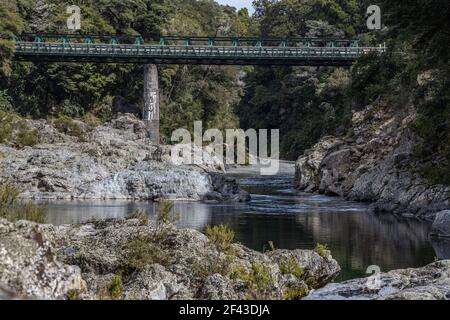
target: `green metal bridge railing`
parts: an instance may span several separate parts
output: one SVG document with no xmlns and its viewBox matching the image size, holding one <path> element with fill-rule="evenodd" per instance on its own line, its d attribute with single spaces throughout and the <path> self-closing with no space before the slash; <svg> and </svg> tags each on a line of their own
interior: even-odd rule
<svg viewBox="0 0 450 320">
<path fill-rule="evenodd" d="M 17 38 L 15 59 L 25 61 L 60 62 L 130 63 L 185 64 L 265 65 L 344 66 L 350 65 L 360 56 L 374 52 L 379 54 L 385 52 L 385 47 L 372 47 L 362 46 L 359 40 L 311 39 L 260 39 L 256 38 L 208 37 L 160 37 L 159 42 L 145 43 L 141 36 L 115 36 L 79 35 L 23 34 Z"/>
</svg>

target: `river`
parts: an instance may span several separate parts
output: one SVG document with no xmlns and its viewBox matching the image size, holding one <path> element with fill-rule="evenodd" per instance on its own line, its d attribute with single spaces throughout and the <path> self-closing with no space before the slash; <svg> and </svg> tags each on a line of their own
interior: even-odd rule
<svg viewBox="0 0 450 320">
<path fill-rule="evenodd" d="M 421 221 L 393 216 L 389 214 L 379 215 L 371 212 L 369 205 L 346 201 L 339 198 L 310 194 L 300 193 L 293 188 L 294 168 L 292 163 L 283 163 L 280 175 L 273 177 L 261 177 L 255 168 L 235 169 L 228 173 L 239 179 L 243 188 L 251 192 L 252 200 L 248 203 L 211 203 L 177 202 L 174 209 L 181 217 L 177 223 L 180 228 L 193 228 L 204 232 L 207 225 L 227 224 L 235 231 L 237 241 L 255 250 L 263 251 L 267 246 L 268 241 L 272 241 L 276 248 L 289 249 L 313 249 L 317 243 L 326 244 L 343 269 L 337 281 L 365 276 L 368 266 L 376 265 L 383 271 L 412 267 L 420 267 L 434 261 L 437 256 L 442 257 L 449 252 L 450 244 L 430 241 L 429 234 L 432 225 Z M 157 204 L 149 202 L 105 201 L 56 201 L 48 204 L 48 222 L 57 225 L 82 222 L 91 218 L 122 218 L 139 208 L 146 210 L 150 217 L 154 216 Z"/>
</svg>

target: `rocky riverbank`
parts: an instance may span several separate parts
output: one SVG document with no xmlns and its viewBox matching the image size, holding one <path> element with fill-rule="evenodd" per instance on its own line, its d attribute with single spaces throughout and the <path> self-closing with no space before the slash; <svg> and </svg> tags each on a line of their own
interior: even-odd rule
<svg viewBox="0 0 450 320">
<path fill-rule="evenodd" d="M 11 181 L 23 191 L 20 197 L 30 199 L 110 199 L 153 200 L 157 199 L 235 201 L 245 201 L 249 198 L 248 194 L 240 189 L 236 181 L 223 176 L 221 164 L 205 153 L 205 157 L 209 157 L 206 166 L 175 166 L 170 161 L 169 147 L 156 147 L 148 142 L 144 123 L 133 115 L 128 114 L 120 115 L 104 125 L 90 127 L 82 122 L 69 119 L 52 121 L 42 120 L 24 120 L 29 131 L 36 135 L 37 144 L 21 148 L 5 144 L 0 144 L 0 181 Z"/>
<path fill-rule="evenodd" d="M 450 187 L 443 185 L 432 185 L 422 178 L 419 171 L 420 163 L 418 159 L 414 157 L 414 150 L 417 140 L 411 128 L 416 118 L 416 114 L 413 107 L 397 110 L 393 110 L 386 105 L 379 103 L 370 106 L 359 112 L 355 112 L 353 116 L 353 133 L 347 137 L 325 137 L 298 160 L 296 167 L 296 185 L 299 190 L 340 196 L 350 200 L 373 202 L 375 210 L 379 212 L 390 212 L 409 217 L 417 217 L 432 220 L 437 212 L 450 208 Z"/>
<path fill-rule="evenodd" d="M 422 268 L 414 269 L 395 270 L 387 273 L 383 273 L 367 278 L 351 280 L 346 282 L 330 284 L 314 292 L 305 299 L 310 300 L 450 300 L 450 260 L 445 260 L 434 263 Z"/>
<path fill-rule="evenodd" d="M 297 299 L 305 296 L 313 289 L 319 288 L 332 281 L 341 269 L 327 250 L 310 251 L 306 250 L 277 250 L 264 253 L 255 252 L 239 244 L 233 243 L 223 236 L 224 230 L 218 229 L 207 236 L 190 229 L 178 230 L 171 225 L 148 221 L 141 216 L 135 219 L 94 221 L 80 225 L 71 225 L 58 227 L 22 221 L 15 223 L 0 220 L 0 298 L 92 299 Z"/>
</svg>

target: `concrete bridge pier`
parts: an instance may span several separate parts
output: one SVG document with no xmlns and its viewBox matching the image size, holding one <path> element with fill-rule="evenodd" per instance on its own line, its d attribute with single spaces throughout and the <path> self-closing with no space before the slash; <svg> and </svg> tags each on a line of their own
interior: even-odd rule
<svg viewBox="0 0 450 320">
<path fill-rule="evenodd" d="M 159 89 L 158 72 L 156 64 L 146 64 L 144 67 L 144 100 L 143 119 L 146 124 L 149 136 L 150 141 L 152 144 L 159 145 L 160 143 L 160 96 Z"/>
</svg>

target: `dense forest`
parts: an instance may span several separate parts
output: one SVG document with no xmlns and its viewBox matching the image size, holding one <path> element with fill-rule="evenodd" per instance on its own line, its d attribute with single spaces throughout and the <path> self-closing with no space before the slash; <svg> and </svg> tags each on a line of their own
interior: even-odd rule
<svg viewBox="0 0 450 320">
<path fill-rule="evenodd" d="M 220 5 L 211 0 L 74 0 L 69 2 L 81 7 L 83 15 L 83 33 L 124 34 L 140 34 L 156 39 L 163 34 L 229 35 L 272 37 L 276 36 L 358 38 L 375 45 L 385 42 L 390 50 L 386 55 L 362 57 L 351 69 L 339 68 L 198 66 L 160 66 L 162 130 L 167 137 L 175 129 L 181 127 L 192 128 L 194 120 L 203 120 L 208 127 L 277 128 L 281 130 L 282 156 L 288 159 L 295 159 L 323 136 L 332 134 L 349 135 L 352 112 L 381 99 L 388 102 L 394 108 L 402 108 L 412 103 L 419 113 L 415 129 L 422 142 L 417 147 L 417 156 L 423 160 L 423 173 L 435 182 L 450 182 L 450 48 L 448 44 L 450 40 L 450 3 L 446 0 L 427 1 L 415 0 L 407 3 L 383 0 L 369 2 L 382 7 L 384 29 L 376 32 L 367 32 L 365 14 L 369 1 L 359 0 L 254 0 L 255 14 L 250 17 L 247 11 Z M 75 117 L 93 116 L 103 121 L 110 117 L 112 100 L 115 96 L 121 96 L 138 105 L 142 105 L 142 65 L 51 64 L 16 63 L 11 61 L 14 49 L 14 36 L 22 31 L 65 32 L 67 0 L 0 0 L 0 110 L 37 118 L 66 116 Z M 425 86 L 418 85 L 417 77 L 426 73 L 432 80 Z M 426 159 L 438 159 L 432 163 Z"/>
</svg>

